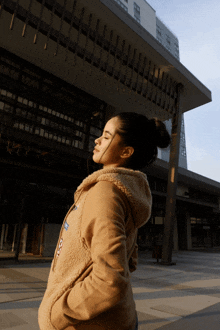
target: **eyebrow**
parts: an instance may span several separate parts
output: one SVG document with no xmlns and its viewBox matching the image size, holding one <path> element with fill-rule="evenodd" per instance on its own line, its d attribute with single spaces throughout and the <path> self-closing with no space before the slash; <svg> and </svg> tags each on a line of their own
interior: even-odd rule
<svg viewBox="0 0 220 330">
<path fill-rule="evenodd" d="M 104 133 L 106 133 L 111 135 L 113 134 L 108 131 L 104 131 Z"/>
</svg>

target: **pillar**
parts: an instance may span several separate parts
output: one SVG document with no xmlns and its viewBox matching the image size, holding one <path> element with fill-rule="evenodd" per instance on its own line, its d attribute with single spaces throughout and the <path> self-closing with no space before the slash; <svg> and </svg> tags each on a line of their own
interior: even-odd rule
<svg viewBox="0 0 220 330">
<path fill-rule="evenodd" d="M 3 250 L 4 234 L 5 234 L 5 224 L 2 224 L 1 237 L 0 246 L 0 250 Z"/>
<path fill-rule="evenodd" d="M 177 96 L 175 106 L 175 112 L 172 119 L 171 145 L 170 150 L 169 168 L 168 177 L 167 191 L 166 206 L 164 226 L 163 244 L 162 253 L 162 257 L 161 264 L 170 265 L 172 264 L 173 235 L 174 225 L 176 215 L 175 213 L 176 201 L 177 179 L 178 172 L 179 154 L 180 139 L 181 125 L 181 97 L 182 85 L 178 84 L 176 88 Z"/>
<path fill-rule="evenodd" d="M 8 232 L 9 224 L 6 224 L 5 230 L 4 243 L 7 243 Z"/>
<path fill-rule="evenodd" d="M 16 235 L 17 228 L 17 224 L 15 224 L 14 227 L 13 239 L 12 246 L 12 252 L 14 252 L 15 245 Z"/>
<path fill-rule="evenodd" d="M 45 224 L 42 224 L 41 226 L 40 241 L 40 256 L 43 256 L 44 246 L 44 236 Z"/>
<path fill-rule="evenodd" d="M 22 246 L 21 253 L 24 254 L 26 253 L 26 246 L 27 238 L 28 228 L 28 224 L 24 224 L 24 226 L 22 231 L 22 235 L 21 242 Z"/>
<path fill-rule="evenodd" d="M 173 240 L 173 247 L 174 251 L 178 251 L 179 250 L 178 239 L 178 230 L 177 223 L 177 219 L 176 217 L 174 221 L 174 225 Z"/>
<path fill-rule="evenodd" d="M 192 241 L 191 226 L 191 220 L 189 212 L 186 212 L 186 219 L 187 235 L 187 250 L 191 250 L 192 248 Z"/>
</svg>

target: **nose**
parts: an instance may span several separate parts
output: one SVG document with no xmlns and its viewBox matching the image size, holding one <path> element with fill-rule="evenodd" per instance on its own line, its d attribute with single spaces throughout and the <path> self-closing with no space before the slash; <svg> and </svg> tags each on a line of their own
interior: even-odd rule
<svg viewBox="0 0 220 330">
<path fill-rule="evenodd" d="M 96 145 L 100 143 L 100 137 L 96 139 L 95 142 Z"/>
</svg>

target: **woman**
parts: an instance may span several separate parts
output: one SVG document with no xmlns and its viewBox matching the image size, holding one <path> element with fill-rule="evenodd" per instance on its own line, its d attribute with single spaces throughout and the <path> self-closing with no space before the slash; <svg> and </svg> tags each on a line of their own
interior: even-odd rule
<svg viewBox="0 0 220 330">
<path fill-rule="evenodd" d="M 41 330 L 75 330 L 134 330 L 138 328 L 137 315 L 130 282 L 130 273 L 136 269 L 137 261 L 137 230 L 146 223 L 150 216 L 152 199 L 146 175 L 139 170 L 154 161 L 157 155 L 157 147 L 166 148 L 170 142 L 170 137 L 164 124 L 156 119 L 148 120 L 145 116 L 134 113 L 121 113 L 110 119 L 105 126 L 102 136 L 94 141 L 96 145 L 93 152 L 93 161 L 103 165 L 103 169 L 97 171 L 87 177 L 77 189 L 74 198 L 75 203 L 70 209 L 64 220 L 51 268 L 46 291 L 39 310 L 39 324 Z"/>
</svg>

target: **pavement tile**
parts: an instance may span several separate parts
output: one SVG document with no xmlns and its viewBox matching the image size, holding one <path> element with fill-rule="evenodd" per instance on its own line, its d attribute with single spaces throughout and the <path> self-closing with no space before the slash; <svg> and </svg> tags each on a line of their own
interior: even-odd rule
<svg viewBox="0 0 220 330">
<path fill-rule="evenodd" d="M 195 313 L 180 319 L 167 325 L 157 328 L 160 330 L 214 330 L 219 330 L 220 326 L 220 303 L 213 305 L 206 308 Z"/>
<path fill-rule="evenodd" d="M 139 330 L 187 330 L 195 329 L 198 330 L 219 330 L 220 300 L 220 253 L 209 253 L 189 251 L 175 253 L 174 255 L 176 266 L 163 266 L 155 262 L 152 258 L 150 252 L 140 252 L 139 262 L 137 271 L 131 274 L 131 282 L 139 320 Z M 2 320 L 1 330 L 13 329 L 14 330 L 39 330 L 37 319 L 38 309 L 45 290 L 50 268 L 50 262 L 46 263 L 39 263 L 40 259 L 37 263 L 24 263 L 5 265 L 0 270 L 0 320 Z M 215 319 L 219 320 L 217 325 Z"/>
<path fill-rule="evenodd" d="M 170 324 L 170 320 L 163 318 L 160 314 L 160 317 L 154 315 L 141 312 L 138 312 L 138 330 L 155 330 L 161 327 L 162 326 L 168 325 Z M 174 322 L 176 319 L 175 317 Z"/>
<path fill-rule="evenodd" d="M 23 320 L 23 319 L 19 317 L 15 314 L 11 312 L 7 312 L 2 315 L 1 314 L 0 323 L 0 329 L 9 329 L 13 327 L 14 329 L 14 327 L 23 325 L 28 324 L 28 323 Z"/>
<path fill-rule="evenodd" d="M 185 316 L 191 314 L 191 311 L 187 310 L 189 311 L 179 308 L 173 307 L 166 305 L 156 305 L 158 306 L 154 306 L 150 308 L 153 309 L 167 313 L 176 315 L 181 316 Z"/>
<path fill-rule="evenodd" d="M 4 302 L 17 300 L 22 299 L 27 299 L 35 297 L 41 297 L 46 289 L 46 282 L 39 279 L 20 272 L 18 270 L 5 268 L 0 270 L 2 275 L 0 285 L 0 303 Z"/>
<path fill-rule="evenodd" d="M 0 320 L 2 320 L 2 326 L 0 325 L 0 329 L 3 330 L 11 329 L 16 330 L 39 330 L 38 321 L 37 322 L 38 309 L 42 298 L 37 298 L 35 299 L 23 300 L 3 303 L 5 304 L 0 304 Z"/>
</svg>

